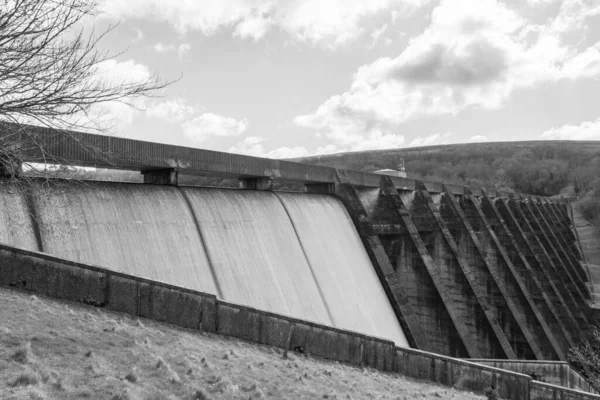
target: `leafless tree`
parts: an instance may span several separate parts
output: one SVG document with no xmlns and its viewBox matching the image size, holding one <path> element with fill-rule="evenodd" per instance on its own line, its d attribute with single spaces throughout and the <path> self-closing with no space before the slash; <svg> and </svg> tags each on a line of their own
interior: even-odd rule
<svg viewBox="0 0 600 400">
<path fill-rule="evenodd" d="M 93 116 L 97 107 L 110 102 L 122 102 L 133 106 L 132 99 L 154 95 L 172 82 L 160 80 L 155 74 L 142 81 L 110 80 L 98 73 L 103 63 L 120 55 L 100 49 L 99 43 L 115 26 L 111 26 L 98 34 L 91 28 L 85 28 L 85 22 L 97 15 L 99 5 L 97 0 L 0 0 L 0 166 L 6 175 L 19 176 L 25 156 L 32 149 L 43 155 L 43 160 L 50 164 L 61 164 L 43 144 L 40 135 L 73 136 L 73 131 L 94 131 L 98 133 L 110 133 L 111 126 L 106 124 L 106 119 Z M 107 157 L 101 149 L 85 143 L 80 143 L 99 157 Z M 32 129 L 31 125 L 44 126 L 45 130 Z"/>
</svg>

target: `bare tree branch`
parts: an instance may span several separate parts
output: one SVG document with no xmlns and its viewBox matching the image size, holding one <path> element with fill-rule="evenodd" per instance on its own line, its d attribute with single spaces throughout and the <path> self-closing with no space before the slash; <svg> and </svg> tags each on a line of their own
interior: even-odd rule
<svg viewBox="0 0 600 400">
<path fill-rule="evenodd" d="M 99 49 L 99 42 L 116 27 L 112 26 L 99 34 L 94 32 L 86 33 L 82 25 L 83 18 L 97 14 L 99 0 L 0 0 L 0 165 L 4 173 L 18 179 L 24 179 L 20 172 L 29 147 L 34 146 L 44 154 L 44 162 L 51 164 L 60 164 L 66 160 L 57 160 L 41 143 L 38 130 L 30 129 L 30 125 L 40 125 L 51 129 L 58 137 L 68 135 L 71 139 L 74 131 L 89 131 L 106 134 L 111 133 L 105 121 L 93 115 L 98 106 L 112 102 L 119 102 L 133 106 L 132 100 L 141 97 L 155 96 L 159 91 L 174 82 L 162 80 L 153 75 L 141 81 L 111 81 L 101 74 L 103 64 L 121 54 Z M 98 153 L 98 157 L 115 156 L 103 154 L 103 149 L 79 142 L 86 150 Z"/>
</svg>

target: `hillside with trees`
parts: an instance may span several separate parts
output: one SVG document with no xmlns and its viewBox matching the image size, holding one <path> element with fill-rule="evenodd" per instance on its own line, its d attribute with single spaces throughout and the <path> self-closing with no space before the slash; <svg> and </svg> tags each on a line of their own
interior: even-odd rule
<svg viewBox="0 0 600 400">
<path fill-rule="evenodd" d="M 403 159 L 409 178 L 449 183 L 507 191 L 546 196 L 562 195 L 577 198 L 575 205 L 586 219 L 596 226 L 600 233 L 600 141 L 533 141 L 523 142 L 472 143 L 411 148 L 343 153 L 294 159 L 299 162 L 370 172 L 381 169 L 396 169 Z"/>
<path fill-rule="evenodd" d="M 537 142 L 508 142 L 463 144 L 345 153 L 294 159 L 299 162 L 371 172 L 380 169 L 396 169 L 403 158 L 409 178 L 458 184 L 547 196 L 556 195 L 566 190 L 572 195 L 583 195 L 589 191 L 600 188 L 600 141 L 539 141 Z"/>
</svg>

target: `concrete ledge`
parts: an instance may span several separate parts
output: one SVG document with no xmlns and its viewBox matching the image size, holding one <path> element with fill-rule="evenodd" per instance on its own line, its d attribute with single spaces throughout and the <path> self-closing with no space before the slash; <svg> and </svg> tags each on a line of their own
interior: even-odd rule
<svg viewBox="0 0 600 400">
<path fill-rule="evenodd" d="M 274 346 L 351 364 L 368 366 L 379 370 L 397 372 L 407 376 L 432 381 L 439 384 L 480 393 L 491 387 L 496 389 L 501 398 L 514 400 L 529 399 L 600 399 L 599 396 L 534 381 L 527 375 L 413 349 L 397 348 L 389 341 L 352 332 L 220 301 L 213 295 L 135 277 L 113 271 L 0 244 L 0 284 L 52 297 L 79 302 L 161 321 L 182 327 L 215 332 L 257 343 Z"/>
<path fill-rule="evenodd" d="M 514 400 L 529 399 L 529 394 L 532 378 L 523 374 L 482 365 L 471 362 L 412 349 L 397 348 L 397 372 L 407 376 L 432 381 L 443 385 L 471 391 L 478 393 L 484 393 L 486 389 L 492 387 L 496 390 L 500 398 Z"/>
<path fill-rule="evenodd" d="M 502 360 L 480 359 L 473 359 L 468 361 L 521 373 L 530 376 L 536 381 L 541 382 L 590 393 L 599 394 L 583 377 L 570 367 L 568 363 L 561 361 L 544 361 L 522 360 Z"/>
<path fill-rule="evenodd" d="M 275 180 L 312 183 L 335 183 L 335 168 L 281 160 L 276 160 L 187 147 L 170 145 L 123 138 L 70 131 L 59 132 L 45 127 L 29 125 L 26 133 L 15 132 L 12 123 L 2 123 L 0 127 L 0 136 L 11 135 L 22 135 L 19 141 L 23 143 L 33 141 L 34 145 L 24 147 L 29 149 L 23 157 L 23 161 L 43 163 L 47 161 L 47 154 L 52 154 L 55 159 L 62 160 L 70 165 L 142 171 L 147 171 L 146 183 L 177 184 L 177 174 L 226 176 L 240 178 L 270 178 Z M 379 187 L 380 174 L 347 170 L 353 186 Z M 396 187 L 414 191 L 415 181 L 407 178 L 392 177 Z M 432 193 L 442 193 L 442 182 L 426 182 L 427 190 Z M 465 187 L 458 185 L 449 185 L 454 194 L 461 195 L 465 192 Z M 177 172 L 161 174 L 152 171 L 157 170 L 177 170 Z M 19 125 L 20 130 L 25 125 Z"/>
<path fill-rule="evenodd" d="M 537 381 L 533 381 L 531 387 L 530 396 L 530 400 L 577 400 L 600 399 L 600 395 L 582 392 L 580 391 Z"/>
<path fill-rule="evenodd" d="M 0 286 L 8 286 L 61 299 L 73 301 L 139 316 L 188 328 L 199 329 L 216 332 L 216 296 L 163 283 L 149 280 L 98 267 L 58 258 L 42 253 L 24 250 L 0 244 Z"/>
</svg>

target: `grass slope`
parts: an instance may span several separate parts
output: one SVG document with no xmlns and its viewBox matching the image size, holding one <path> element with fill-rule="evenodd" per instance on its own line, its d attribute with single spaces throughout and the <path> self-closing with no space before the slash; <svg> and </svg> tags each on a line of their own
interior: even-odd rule
<svg viewBox="0 0 600 400">
<path fill-rule="evenodd" d="M 36 296 L 0 287 L 0 400 L 98 399 L 117 400 L 149 400 L 262 399 L 414 399 L 480 399 L 484 397 L 399 376 L 291 354 L 284 358 L 282 351 L 220 336 L 182 329 L 148 320 L 135 319 L 126 315 Z"/>
</svg>

